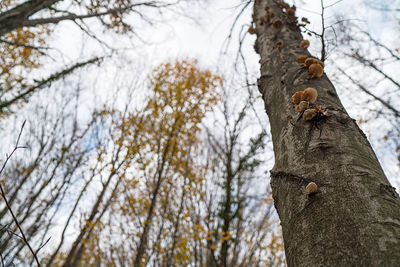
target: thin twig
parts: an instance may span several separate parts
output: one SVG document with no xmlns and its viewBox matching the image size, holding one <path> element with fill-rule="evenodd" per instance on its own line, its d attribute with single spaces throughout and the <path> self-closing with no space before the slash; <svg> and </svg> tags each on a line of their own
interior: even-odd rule
<svg viewBox="0 0 400 267">
<path fill-rule="evenodd" d="M 251 107 L 258 122 L 261 128 L 263 129 L 263 124 L 254 106 L 255 98 L 254 100 L 253 94 L 251 89 L 252 85 L 249 80 L 249 73 L 246 61 L 246 58 L 243 53 L 242 46 L 245 38 L 247 34 L 247 31 L 244 31 L 243 37 L 240 36 L 244 29 L 243 25 L 239 34 L 239 48 L 237 58 L 239 55 L 242 61 L 245 72 L 245 75 L 244 75 L 246 83 L 246 87 L 249 95 L 249 100 L 248 98 Z M 239 59 L 236 59 L 235 64 L 235 70 L 237 71 L 236 65 L 238 60 Z"/>
<path fill-rule="evenodd" d="M 1 253 L 0 251 L 0 255 L 2 267 L 4 267 L 5 266 L 2 254 Z"/>
<path fill-rule="evenodd" d="M 337 66 L 337 69 L 345 76 L 354 84 L 358 86 L 363 92 L 367 94 L 373 98 L 377 101 L 381 103 L 381 104 L 392 112 L 394 116 L 400 118 L 400 111 L 398 110 L 387 101 L 377 96 L 371 92 L 364 86 L 351 77 L 351 75 L 348 75 L 344 70 Z"/>
<path fill-rule="evenodd" d="M 51 236 L 40 246 L 39 247 L 36 251 L 36 254 L 50 241 L 51 237 Z"/>
<path fill-rule="evenodd" d="M 253 1 L 247 1 L 241 9 L 240 9 L 233 22 L 228 35 L 225 40 L 222 46 L 222 50 L 220 51 L 224 54 L 225 52 L 226 54 L 229 47 L 233 34 L 233 32 L 239 19 L 247 8 L 251 3 Z"/>
<path fill-rule="evenodd" d="M 321 0 L 321 15 L 322 31 L 320 35 L 321 41 L 321 61 L 324 62 L 326 57 L 326 51 L 325 36 L 325 30 L 326 30 L 325 26 L 325 22 L 324 13 L 325 9 L 323 0 Z"/>
<path fill-rule="evenodd" d="M 79 62 L 70 67 L 59 72 L 55 73 L 51 75 L 47 78 L 39 81 L 35 81 L 38 83 L 32 87 L 27 88 L 25 91 L 23 91 L 16 96 L 15 95 L 12 99 L 1 101 L 0 102 L 0 112 L 1 112 L 6 108 L 7 108 L 16 102 L 21 99 L 23 99 L 32 93 L 43 87 L 48 85 L 62 77 L 64 77 L 79 68 L 90 64 L 99 62 L 104 58 L 102 57 L 96 57 L 89 60 L 83 62 Z"/>
<path fill-rule="evenodd" d="M 19 223 L 10 206 L 6 197 L 5 192 L 1 183 L 0 184 L 0 188 L 1 194 L 4 200 L 8 210 L 10 213 L 12 217 L 22 236 L 22 238 L 24 242 L 28 247 L 32 254 L 37 264 L 37 266 L 41 266 L 40 265 L 39 261 L 35 253 L 29 243 Z M 21 129 L 17 139 L 16 144 L 13 150 L 10 154 L 6 156 L 6 159 L 0 171 L 0 175 L 1 175 L 8 161 L 16 151 L 20 148 L 27 148 L 23 146 L 19 146 L 20 137 L 21 137 L 26 121 L 24 121 L 21 127 Z"/>
<path fill-rule="evenodd" d="M 344 0 L 339 0 L 329 5 L 325 6 L 326 9 L 331 7 L 343 1 Z"/>
<path fill-rule="evenodd" d="M 22 43 L 14 42 L 3 39 L 0 38 L 0 42 L 5 43 L 9 45 L 20 47 L 29 48 L 35 50 L 37 50 L 40 54 L 45 55 L 45 53 L 40 50 L 48 50 L 52 48 L 46 47 L 36 46 L 24 44 Z"/>
<path fill-rule="evenodd" d="M 23 240 L 22 236 L 19 235 L 13 231 L 9 229 L 6 229 L 6 231 L 11 237 L 13 235 L 22 240 Z"/>
</svg>

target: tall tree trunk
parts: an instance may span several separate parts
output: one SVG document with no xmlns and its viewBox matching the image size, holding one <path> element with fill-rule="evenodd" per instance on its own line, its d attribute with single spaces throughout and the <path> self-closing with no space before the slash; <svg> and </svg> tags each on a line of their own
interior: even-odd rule
<svg viewBox="0 0 400 267">
<path fill-rule="evenodd" d="M 298 65 L 297 60 L 298 55 L 311 55 L 303 48 L 299 47 L 302 36 L 296 23 L 285 15 L 277 0 L 255 0 L 254 15 L 257 37 L 255 48 L 261 58 L 261 76 L 258 83 L 270 121 L 275 155 L 275 164 L 271 173 L 271 182 L 275 203 L 281 222 L 288 266 L 397 266 L 400 260 L 400 201 L 395 189 L 391 187 L 366 137 L 346 112 L 341 103 L 333 86 L 325 74 L 320 78 L 310 78 L 307 69 Z M 295 92 L 303 90 L 308 87 L 313 87 L 319 92 L 317 103 L 326 108 L 327 116 L 309 121 L 298 120 L 287 121 L 286 116 L 295 113 L 291 97 Z M 265 5 L 275 15 L 271 22 L 282 20 L 283 27 L 277 27 L 267 22 L 260 22 L 261 17 L 266 17 Z M 315 182 L 318 186 L 318 191 L 312 195 L 307 195 L 305 188 L 309 182 Z M 279 50 L 277 46 L 278 42 L 282 42 Z"/>
<path fill-rule="evenodd" d="M 230 229 L 230 227 L 233 217 L 231 208 L 232 204 L 233 184 L 232 186 L 233 179 L 232 164 L 231 166 L 232 161 L 232 157 L 233 143 L 229 150 L 227 157 L 226 180 L 224 183 L 224 188 L 225 192 L 223 208 L 222 217 L 223 222 L 222 227 L 223 237 L 227 236 Z M 228 267 L 228 253 L 230 244 L 228 240 L 223 239 L 221 246 L 220 253 L 221 267 Z"/>
</svg>

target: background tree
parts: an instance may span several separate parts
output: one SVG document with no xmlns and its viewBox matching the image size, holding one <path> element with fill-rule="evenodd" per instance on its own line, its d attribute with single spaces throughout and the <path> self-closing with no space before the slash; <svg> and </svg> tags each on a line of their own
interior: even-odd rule
<svg viewBox="0 0 400 267">
<path fill-rule="evenodd" d="M 178 194 L 190 189 L 180 187 L 179 178 L 192 179 L 193 174 L 188 173 L 187 153 L 198 129 L 197 125 L 204 115 L 211 107 L 211 103 L 217 100 L 214 88 L 220 80 L 219 76 L 214 76 L 208 71 L 201 72 L 188 62 L 161 65 L 155 72 L 150 84 L 155 95 L 150 97 L 143 111 L 130 113 L 126 112 L 113 115 L 116 111 L 111 110 L 100 112 L 106 116 L 111 115 L 113 141 L 105 151 L 111 151 L 110 155 L 105 154 L 98 156 L 99 168 L 93 173 L 107 177 L 103 183 L 103 187 L 88 216 L 83 222 L 80 233 L 64 259 L 57 256 L 57 252 L 53 253 L 51 259 L 57 258 L 59 263 L 66 266 L 80 264 L 81 260 L 95 264 L 103 263 L 114 264 L 116 255 L 110 255 L 104 249 L 111 245 L 110 251 L 114 251 L 118 247 L 118 255 L 121 265 L 143 265 L 150 261 L 156 245 L 153 239 L 158 230 L 165 235 L 169 229 L 162 227 L 164 220 L 173 220 L 173 218 L 165 218 L 165 207 L 170 211 L 176 207 L 170 198 L 174 191 Z M 109 243 L 104 236 L 108 231 L 125 235 L 124 246 Z M 98 251 L 99 258 L 93 258 L 93 249 Z M 193 99 L 188 106 L 187 99 Z M 105 225 L 104 220 L 111 223 Z M 102 167 L 102 162 L 107 165 Z M 95 246 L 87 246 L 88 243 Z"/>
<path fill-rule="evenodd" d="M 236 89 L 234 83 L 225 90 L 214 122 L 207 127 L 207 143 L 209 147 L 208 154 L 210 170 L 204 185 L 206 194 L 202 199 L 203 208 L 206 212 L 203 222 L 208 234 L 203 250 L 207 251 L 204 263 L 208 266 L 281 266 L 284 262 L 282 242 L 278 233 L 279 230 L 274 221 L 274 214 L 272 208 L 272 197 L 268 186 L 264 183 L 267 157 L 266 146 L 268 136 L 259 124 L 252 122 L 253 116 L 251 108 L 253 98 L 241 92 L 242 88 Z M 244 95 L 246 101 L 240 100 L 231 96 Z"/>
<path fill-rule="evenodd" d="M 48 239 L 53 225 L 58 222 L 61 207 L 65 201 L 69 201 L 68 196 L 70 190 L 74 190 L 75 177 L 80 174 L 82 165 L 87 163 L 92 148 L 85 145 L 88 136 L 96 124 L 96 117 L 86 125 L 78 125 L 77 116 L 77 110 L 73 108 L 76 103 L 77 98 L 54 99 L 55 105 L 60 105 L 57 114 L 52 106 L 44 103 L 35 107 L 36 123 L 29 124 L 23 136 L 29 136 L 23 139 L 31 145 L 28 151 L 26 148 L 20 160 L 10 162 L 5 171 L 2 182 L 6 189 L 6 196 L 10 205 L 17 217 L 21 226 L 25 231 L 26 238 L 35 244 L 35 249 L 39 249 Z M 0 239 L 0 250 L 7 264 L 20 261 L 28 263 L 32 257 L 25 258 L 21 256 L 26 253 L 25 243 L 15 235 L 16 229 L 14 222 L 10 218 L 9 212 L 2 202 L 0 217 L 3 229 Z M 34 127 L 40 125 L 42 127 Z"/>
<path fill-rule="evenodd" d="M 219 116 L 225 117 L 225 123 L 216 129 L 210 127 L 206 134 L 201 123 L 218 102 L 222 78 L 207 70 L 200 70 L 193 61 L 162 64 L 155 69 L 147 85 L 151 93 L 144 97 L 143 108 L 132 107 L 132 99 L 138 97 L 137 90 L 130 91 L 125 98 L 126 104 L 121 111 L 121 102 L 109 102 L 110 106 L 93 111 L 88 124 L 77 120 L 78 110 L 65 107 L 78 107 L 80 88 L 73 99 L 61 98 L 51 107 L 44 103 L 35 113 L 47 115 L 46 120 L 38 118 L 37 126 L 46 121 L 44 127 L 32 127 L 30 135 L 33 139 L 29 142 L 43 144 L 31 148 L 37 155 L 14 166 L 10 165 L 6 176 L 7 194 L 20 221 L 42 264 L 49 266 L 88 266 L 107 265 L 111 266 L 186 265 L 202 266 L 208 262 L 207 254 L 215 253 L 219 265 L 223 261 L 236 267 L 246 263 L 282 262 L 282 247 L 271 211 L 271 204 L 265 188 L 256 192 L 250 188 L 260 182 L 262 141 L 266 133 L 257 134 L 254 141 L 249 141 L 244 129 L 251 129 L 248 120 L 249 103 L 234 119 L 228 110 L 229 94 L 224 94 L 225 103 L 215 122 L 219 124 Z M 1 239 L 2 244 L 1 253 L 7 264 L 16 263 L 32 264 L 33 260 L 23 243 L 13 233 L 14 226 L 3 208 L 2 224 L 5 223 Z M 217 136 L 223 134 L 228 142 L 219 150 L 213 150 L 222 144 Z M 264 212 L 259 216 L 249 216 L 254 210 L 263 208 Z M 253 232 L 254 227 L 270 229 L 265 232 Z M 223 215 L 228 203 L 231 216 Z M 121 98 L 122 91 L 111 94 Z M 221 157 L 225 159 L 223 164 L 218 163 Z M 230 187 L 221 194 L 220 189 Z M 61 111 L 53 117 L 55 110 Z M 20 181 L 17 188 L 14 181 Z"/>
<path fill-rule="evenodd" d="M 272 189 L 276 207 L 281 220 L 287 260 L 289 265 L 298 266 L 327 264 L 328 265 L 359 264 L 394 265 L 400 255 L 395 237 L 400 237 L 398 227 L 386 222 L 399 220 L 399 198 L 394 188 L 390 186 L 366 138 L 352 119 L 348 116 L 340 102 L 333 86 L 325 75 L 321 76 L 324 64 L 313 61 L 314 66 L 308 69 L 298 64 L 298 60 L 302 64 L 300 56 L 312 57 L 307 50 L 307 42 L 300 43 L 303 39 L 300 33 L 295 14 L 295 7 L 280 1 L 268 1 L 258 0 L 254 6 L 254 20 L 257 35 L 256 50 L 261 56 L 261 74 L 259 85 L 269 117 L 275 156 L 275 164 L 271 174 Z M 302 112 L 292 121 L 289 115 L 295 113 L 293 102 L 299 104 L 293 94 L 309 87 L 317 89 L 319 106 L 311 105 L 306 111 Z M 319 187 L 316 193 L 308 194 L 305 188 L 311 181 Z M 305 97 L 305 104 L 310 105 L 315 101 Z"/>
</svg>

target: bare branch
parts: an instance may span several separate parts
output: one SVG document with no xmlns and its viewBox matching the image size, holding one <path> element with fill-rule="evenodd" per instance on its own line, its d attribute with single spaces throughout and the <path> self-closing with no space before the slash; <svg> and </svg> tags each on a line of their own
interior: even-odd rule
<svg viewBox="0 0 400 267">
<path fill-rule="evenodd" d="M 337 67 L 338 70 L 351 81 L 356 85 L 365 93 L 372 97 L 383 105 L 391 111 L 392 111 L 395 116 L 400 118 L 400 112 L 397 110 L 391 105 L 386 101 L 372 93 L 365 87 L 355 80 L 342 69 L 339 67 Z"/>
<path fill-rule="evenodd" d="M 240 10 L 236 16 L 233 22 L 228 35 L 225 41 L 226 42 L 223 46 L 222 51 L 225 52 L 228 48 L 233 35 L 233 32 L 239 19 L 246 9 L 252 2 L 253 1 L 247 1 L 244 6 Z"/>
<path fill-rule="evenodd" d="M 86 19 L 96 17 L 101 17 L 105 15 L 124 12 L 132 10 L 132 8 L 140 6 L 154 7 L 158 8 L 172 6 L 176 3 L 165 3 L 157 1 L 135 3 L 127 6 L 108 9 L 104 11 L 90 14 L 84 14 L 80 15 L 68 12 L 68 15 L 53 17 L 34 19 L 28 19 L 30 16 L 43 9 L 49 9 L 52 5 L 61 0 L 53 0 L 41 1 L 35 0 L 26 2 L 12 9 L 0 14 L 0 22 L 4 22 L 0 30 L 0 36 L 17 28 L 24 27 L 22 26 L 31 27 L 46 24 L 56 24 L 62 21 L 71 20 L 73 21 Z"/>
<path fill-rule="evenodd" d="M 325 6 L 325 10 L 327 8 L 329 8 L 343 1 L 344 0 L 339 0 L 329 5 Z"/>
<path fill-rule="evenodd" d="M 325 20 L 324 13 L 325 9 L 324 5 L 323 0 L 321 0 L 321 17 L 322 31 L 320 35 L 321 43 L 321 61 L 324 62 L 326 57 L 326 51 L 325 36 L 325 29 L 326 31 L 325 24 Z"/>
<path fill-rule="evenodd" d="M 40 247 L 36 250 L 36 254 L 50 241 L 51 237 L 49 237 L 43 244 L 39 246 Z"/>
<path fill-rule="evenodd" d="M 390 81 L 400 89 L 400 83 L 395 80 L 384 72 L 375 64 L 371 61 L 361 56 L 357 51 L 352 57 L 359 61 L 361 63 L 365 64 L 365 65 L 370 67 L 382 75 L 387 79 Z M 346 54 L 349 56 L 352 56 L 350 55 Z"/>
<path fill-rule="evenodd" d="M 2 112 L 7 108 L 16 102 L 21 99 L 23 99 L 30 94 L 40 89 L 54 81 L 67 75 L 71 73 L 77 69 L 84 66 L 101 61 L 104 57 L 97 57 L 86 61 L 77 63 L 70 67 L 62 71 L 56 73 L 45 79 L 40 81 L 34 86 L 29 88 L 11 99 L 0 102 L 0 112 Z"/>
<path fill-rule="evenodd" d="M 14 221 L 22 236 L 22 238 L 24 242 L 27 246 L 31 252 L 37 264 L 37 266 L 40 266 L 40 263 L 35 253 L 29 243 L 19 223 L 10 206 L 6 197 L 5 192 L 1 183 L 0 184 L 0 188 L 1 194 L 4 200 L 8 210 L 10 213 Z M 24 148 L 23 146 L 19 146 L 20 137 L 21 137 L 26 121 L 24 121 L 22 125 L 17 139 L 16 144 L 12 152 L 7 156 L 5 161 L 0 171 L 0 176 L 2 173 L 6 166 L 8 161 L 16 151 L 20 148 Z"/>
<path fill-rule="evenodd" d="M 42 55 L 45 54 L 41 51 L 40 50 L 50 49 L 52 48 L 46 47 L 41 47 L 35 46 L 24 44 L 19 43 L 10 41 L 4 39 L 0 39 L 0 42 L 15 46 L 29 48 L 39 51 Z"/>
</svg>

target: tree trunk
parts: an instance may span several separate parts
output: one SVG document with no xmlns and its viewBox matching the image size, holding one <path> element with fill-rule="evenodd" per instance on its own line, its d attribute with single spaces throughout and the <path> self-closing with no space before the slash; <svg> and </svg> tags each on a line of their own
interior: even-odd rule
<svg viewBox="0 0 400 267">
<path fill-rule="evenodd" d="M 302 37 L 298 25 L 285 14 L 277 1 L 269 0 L 255 0 L 254 15 L 257 37 L 255 48 L 261 58 L 261 76 L 258 82 L 259 89 L 262 94 L 270 121 L 275 155 L 275 164 L 271 173 L 271 182 L 275 204 L 281 222 L 288 266 L 397 266 L 400 261 L 400 201 L 395 189 L 391 187 L 366 137 L 345 111 L 333 86 L 325 74 L 319 78 L 311 78 L 306 68 L 298 65 L 297 60 L 298 55 L 310 55 L 304 48 L 298 47 Z M 287 120 L 287 115 L 295 113 L 291 97 L 295 92 L 303 90 L 308 87 L 314 87 L 318 92 L 317 103 L 326 109 L 326 116 L 321 116 L 310 121 L 296 120 Z M 315 182 L 318 186 L 318 190 L 315 194 L 307 195 L 305 188 L 309 182 Z M 266 18 L 266 4 L 274 15 L 270 24 Z M 275 27 L 272 23 L 278 20 L 283 22 L 283 27 Z"/>
</svg>

